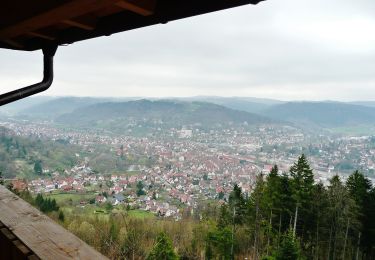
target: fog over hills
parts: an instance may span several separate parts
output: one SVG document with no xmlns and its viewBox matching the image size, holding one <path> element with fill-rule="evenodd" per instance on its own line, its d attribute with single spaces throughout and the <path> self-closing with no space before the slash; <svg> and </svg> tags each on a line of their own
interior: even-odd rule
<svg viewBox="0 0 375 260">
<path fill-rule="evenodd" d="M 88 98 L 64 97 L 45 102 L 40 104 L 35 105 L 27 109 L 19 111 L 19 114 L 24 115 L 42 117 L 46 118 L 53 117 L 67 113 L 72 113 L 75 109 L 93 104 L 100 102 L 105 102 L 110 99 Z"/>
<path fill-rule="evenodd" d="M 78 120 L 82 125 L 100 120 L 105 121 L 123 118 L 141 118 L 146 117 L 151 120 L 174 121 L 180 125 L 195 123 L 207 125 L 212 124 L 237 123 L 245 121 L 252 123 L 282 121 L 297 125 L 310 127 L 331 128 L 364 125 L 375 125 L 375 102 L 371 101 L 346 102 L 326 101 L 314 102 L 308 101 L 288 102 L 276 100 L 246 97 L 227 97 L 201 96 L 185 98 L 149 99 L 136 102 L 127 102 L 141 99 L 136 97 L 122 98 L 71 97 L 48 97 L 39 96 L 28 98 L 2 107 L 0 111 L 1 115 L 56 120 L 60 122 L 72 123 Z"/>
<path fill-rule="evenodd" d="M 61 97 L 63 98 L 58 98 L 37 104 L 33 106 L 26 109 L 21 110 L 17 113 L 20 115 L 24 115 L 32 117 L 49 118 L 51 119 L 61 115 L 73 112 L 76 109 L 99 103 L 108 102 L 121 102 L 131 100 L 130 98 L 122 98 L 120 99 L 114 98 L 78 97 Z"/>
<path fill-rule="evenodd" d="M 329 128 L 330 127 L 357 126 L 358 125 L 375 124 L 375 108 L 366 106 L 354 105 L 345 103 L 333 102 L 290 102 L 283 104 L 273 106 L 263 112 L 263 114 L 270 117 L 300 124 L 310 125 Z"/>
<path fill-rule="evenodd" d="M 239 125 L 251 125 L 276 123 L 278 121 L 267 118 L 263 116 L 233 109 L 210 103 L 198 102 L 164 101 L 136 100 L 138 101 L 100 103 L 80 108 L 75 110 L 69 114 L 65 114 L 57 118 L 56 122 L 69 125 L 84 127 L 122 128 L 130 124 L 136 124 L 141 123 L 146 126 L 155 125 L 159 125 L 163 127 L 182 127 L 187 125 L 205 128 L 213 128 L 222 126 Z"/>
<path fill-rule="evenodd" d="M 0 113 L 4 115 L 16 115 L 22 111 L 24 111 L 28 109 L 46 102 L 56 99 L 58 99 L 54 97 L 44 96 L 34 96 L 27 98 L 16 101 L 0 107 Z"/>
<path fill-rule="evenodd" d="M 353 101 L 355 102 L 350 102 L 350 104 L 359 105 L 371 107 L 375 107 L 375 101 Z"/>
<path fill-rule="evenodd" d="M 284 102 L 277 100 L 246 97 L 219 97 L 201 96 L 197 96 L 199 97 L 183 98 L 180 100 L 195 101 L 200 101 L 212 103 L 228 107 L 234 109 L 248 112 L 253 113 L 259 113 L 268 108 L 274 105 L 285 103 Z"/>
</svg>

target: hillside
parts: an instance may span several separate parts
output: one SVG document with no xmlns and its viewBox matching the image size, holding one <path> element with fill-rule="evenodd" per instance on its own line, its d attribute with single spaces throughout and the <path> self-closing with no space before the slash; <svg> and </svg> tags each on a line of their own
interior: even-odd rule
<svg viewBox="0 0 375 260">
<path fill-rule="evenodd" d="M 372 107 L 375 107 L 375 101 L 353 101 L 355 102 L 350 102 L 350 104 L 357 105 Z"/>
<path fill-rule="evenodd" d="M 193 101 L 206 102 L 224 106 L 233 109 L 253 113 L 259 113 L 264 110 L 274 105 L 282 104 L 282 101 L 267 99 L 254 98 L 250 97 L 224 97 L 206 96 L 208 97 L 202 96 L 197 97 L 185 98 L 181 100 Z"/>
<path fill-rule="evenodd" d="M 117 103 L 101 103 L 77 109 L 74 112 L 60 116 L 56 121 L 59 123 L 82 127 L 92 127 L 109 128 L 114 131 L 116 128 L 123 129 L 130 125 L 135 125 L 139 124 L 150 127 L 157 126 L 163 128 L 180 127 L 194 125 L 194 127 L 211 128 L 213 129 L 221 126 L 236 125 L 252 125 L 276 122 L 263 116 L 240 111 L 238 111 L 214 104 L 201 102 L 185 102 L 159 101 L 140 100 Z"/>
<path fill-rule="evenodd" d="M 21 178 L 30 178 L 39 177 L 40 174 L 36 174 L 34 168 L 35 163 L 39 161 L 43 169 L 50 169 L 53 171 L 57 170 L 61 172 L 65 169 L 73 167 L 76 163 L 77 159 L 75 154 L 82 151 L 77 147 L 62 141 L 49 141 L 31 137 L 21 137 L 16 135 L 13 131 L 3 127 L 0 127 L 0 172 L 7 178 L 12 178 L 16 177 Z"/>
<path fill-rule="evenodd" d="M 41 104 L 50 101 L 54 99 L 54 97 L 40 96 L 33 96 L 23 99 L 4 105 L 0 107 L 0 113 L 4 115 L 11 116 L 15 115 L 22 111 L 26 111 L 30 108 Z"/>
<path fill-rule="evenodd" d="M 18 115 L 34 117 L 45 118 L 53 118 L 66 113 L 70 113 L 74 111 L 74 110 L 78 108 L 83 107 L 102 102 L 108 102 L 111 98 L 101 98 L 79 97 L 61 97 L 63 98 L 58 98 L 41 103 L 34 105 L 22 110 L 18 111 Z"/>
<path fill-rule="evenodd" d="M 283 104 L 277 105 L 265 110 L 263 114 L 272 118 L 291 122 L 307 126 L 328 127 L 343 127 L 361 125 L 370 125 L 375 124 L 375 108 L 344 103 L 332 102 L 290 102 Z"/>
</svg>

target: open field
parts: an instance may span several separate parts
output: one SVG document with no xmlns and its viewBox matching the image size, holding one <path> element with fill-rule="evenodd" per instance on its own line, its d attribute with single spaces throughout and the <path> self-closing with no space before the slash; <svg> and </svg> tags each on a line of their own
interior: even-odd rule
<svg viewBox="0 0 375 260">
<path fill-rule="evenodd" d="M 371 125 L 353 125 L 355 126 L 345 127 L 341 127 L 331 128 L 327 131 L 331 131 L 329 132 L 334 133 L 348 135 L 352 136 L 353 135 L 359 136 L 364 135 L 374 135 L 375 133 L 375 126 Z"/>
<path fill-rule="evenodd" d="M 95 198 L 96 194 L 94 193 L 83 194 L 77 193 L 53 193 L 51 194 L 46 194 L 45 196 L 48 198 L 55 199 L 56 201 L 59 205 L 64 204 L 69 204 L 74 205 L 78 204 L 82 201 L 87 201 L 93 198 Z"/>
<path fill-rule="evenodd" d="M 156 216 L 152 213 L 147 211 L 139 210 L 131 210 L 129 211 L 128 212 L 129 216 L 139 218 L 145 219 L 143 218 L 152 218 Z"/>
</svg>

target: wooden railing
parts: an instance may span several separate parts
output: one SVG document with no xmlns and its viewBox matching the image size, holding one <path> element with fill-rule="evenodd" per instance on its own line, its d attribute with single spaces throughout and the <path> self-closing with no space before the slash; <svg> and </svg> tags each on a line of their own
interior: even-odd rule
<svg viewBox="0 0 375 260">
<path fill-rule="evenodd" d="M 26 202 L 24 201 L 0 184 L 0 259 L 50 259 L 54 260 L 67 259 L 85 259 L 89 260 L 104 259 L 108 259 L 74 235 L 56 223 Z"/>
</svg>

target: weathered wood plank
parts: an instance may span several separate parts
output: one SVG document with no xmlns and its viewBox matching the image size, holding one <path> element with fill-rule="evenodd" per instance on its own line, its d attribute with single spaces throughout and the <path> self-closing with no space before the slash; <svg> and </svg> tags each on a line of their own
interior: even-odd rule
<svg viewBox="0 0 375 260">
<path fill-rule="evenodd" d="M 59 225 L 1 185 L 0 186 L 0 221 L 10 230 L 26 245 L 37 255 L 42 259 L 51 259 L 55 260 L 60 259 L 85 259 L 89 260 L 94 259 L 108 259 L 102 255 L 77 237 Z"/>
</svg>

